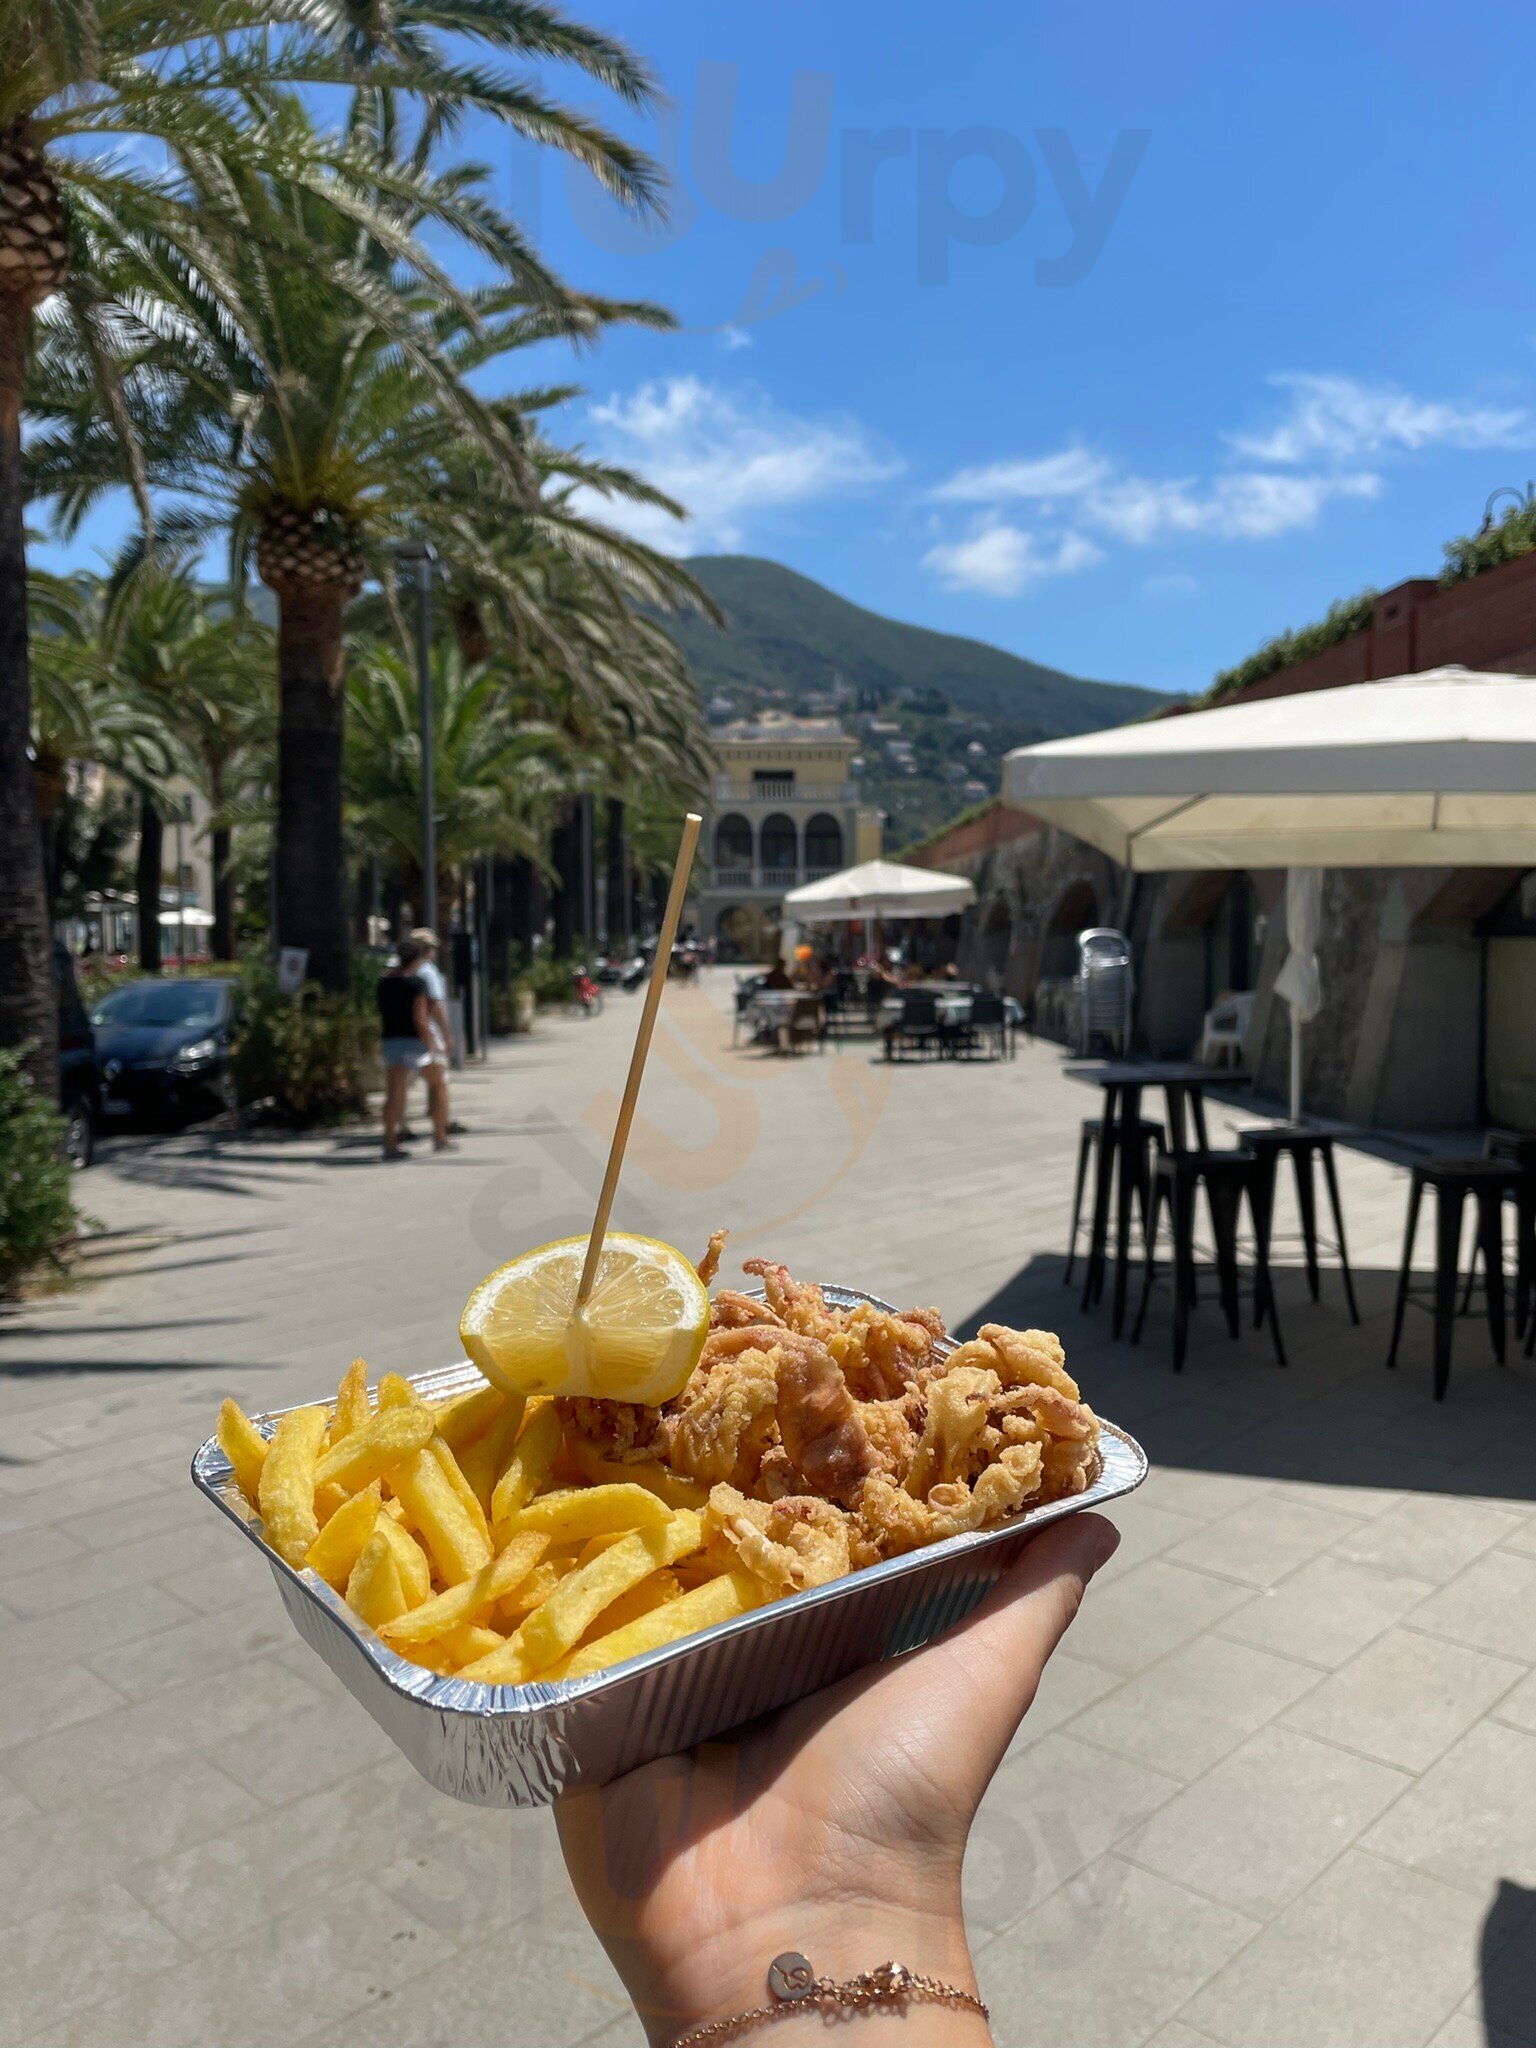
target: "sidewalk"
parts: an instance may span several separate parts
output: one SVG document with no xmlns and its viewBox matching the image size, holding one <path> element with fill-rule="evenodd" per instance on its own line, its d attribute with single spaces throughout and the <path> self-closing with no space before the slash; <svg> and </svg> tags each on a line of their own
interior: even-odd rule
<svg viewBox="0 0 1536 2048">
<path fill-rule="evenodd" d="M 1057 1327 L 1089 1400 L 1144 1439 L 1158 1469 L 1117 1517 L 1126 1539 L 1058 1658 L 981 1815 L 967 1877 L 972 1939 L 1002 2048 L 1425 2048 L 1536 2047 L 1536 1368 L 1493 1366 L 1480 1325 L 1462 1323 L 1447 1403 L 1430 1401 L 1427 1319 L 1410 1318 L 1396 1375 L 1381 1369 L 1407 1180 L 1387 1159 L 1339 1154 L 1364 1327 L 1353 1331 L 1327 1275 L 1319 1308 L 1292 1271 L 1279 1284 L 1292 1368 L 1276 1371 L 1263 1336 L 1233 1345 L 1208 1306 L 1182 1377 L 1169 1372 L 1165 1304 L 1134 1352 L 1059 1284 L 1078 1126 L 1098 1105 L 1043 1044 L 1007 1064 L 879 1065 L 867 1044 L 789 1060 L 729 1049 L 728 976 L 669 991 L 619 1201 L 618 1221 L 698 1250 L 716 1223 L 733 1227 L 727 1262 L 765 1251 L 804 1273 L 942 1307 L 956 1327 L 990 1318 Z M 74 1292 L 0 1316 L 0 2043 L 97 2048 L 551 2048 L 640 2042 L 617 1982 L 571 1902 L 548 1816 L 461 1808 L 423 1784 L 288 1627 L 266 1570 L 194 1496 L 185 1468 L 225 1392 L 258 1409 L 326 1392 L 358 1350 L 375 1373 L 447 1361 L 469 1287 L 512 1250 L 588 1227 L 637 1010 L 617 995 L 599 1021 L 554 1021 L 454 1084 L 463 1150 L 383 1171 L 365 1134 L 109 1146 L 79 1192 L 107 1228 Z"/>
</svg>

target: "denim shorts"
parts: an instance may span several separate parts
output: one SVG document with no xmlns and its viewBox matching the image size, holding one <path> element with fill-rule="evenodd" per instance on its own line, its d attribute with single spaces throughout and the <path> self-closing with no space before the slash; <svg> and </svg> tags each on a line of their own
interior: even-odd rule
<svg viewBox="0 0 1536 2048">
<path fill-rule="evenodd" d="M 381 1047 L 383 1063 L 386 1067 L 403 1067 L 413 1071 L 441 1063 L 441 1057 L 437 1052 L 428 1050 L 418 1037 L 384 1037 Z"/>
</svg>

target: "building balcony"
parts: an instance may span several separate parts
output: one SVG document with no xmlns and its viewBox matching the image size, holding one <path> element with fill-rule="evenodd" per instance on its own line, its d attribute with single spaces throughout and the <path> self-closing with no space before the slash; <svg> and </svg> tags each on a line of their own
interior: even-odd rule
<svg viewBox="0 0 1536 2048">
<path fill-rule="evenodd" d="M 794 778 L 753 780 L 719 775 L 713 779 L 712 800 L 715 805 L 764 803 L 789 804 L 817 809 L 857 801 L 859 786 L 852 781 L 815 783 Z"/>
<path fill-rule="evenodd" d="M 756 890 L 782 892 L 839 872 L 838 868 L 823 866 L 803 866 L 791 868 L 716 865 L 702 870 L 701 888 L 711 891 L 738 890 Z"/>
</svg>

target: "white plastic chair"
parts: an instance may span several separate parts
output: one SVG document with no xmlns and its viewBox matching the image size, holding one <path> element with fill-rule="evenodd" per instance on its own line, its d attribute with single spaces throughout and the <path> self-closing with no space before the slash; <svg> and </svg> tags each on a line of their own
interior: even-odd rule
<svg viewBox="0 0 1536 2048">
<path fill-rule="evenodd" d="M 1199 1063 L 1210 1067 L 1240 1069 L 1243 1064 L 1254 999 L 1252 992 L 1229 992 L 1223 994 L 1205 1017 L 1196 1057 Z"/>
</svg>

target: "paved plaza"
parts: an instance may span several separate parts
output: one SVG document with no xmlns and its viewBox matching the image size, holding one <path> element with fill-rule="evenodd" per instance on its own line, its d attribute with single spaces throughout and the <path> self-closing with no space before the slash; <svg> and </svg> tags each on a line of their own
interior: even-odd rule
<svg viewBox="0 0 1536 2048">
<path fill-rule="evenodd" d="M 667 994 L 616 1220 L 694 1249 L 727 1223 L 735 1258 L 766 1251 L 806 1274 L 942 1307 L 956 1327 L 994 1319 L 1058 1328 L 1088 1399 L 1141 1437 L 1156 1463 L 1148 1486 L 1115 1512 L 1125 1540 L 1073 1629 L 980 1814 L 966 1879 L 974 1950 L 1004 2048 L 1531 2048 L 1536 2042 L 1536 1365 L 1493 1366 L 1481 1324 L 1460 1324 L 1448 1401 L 1430 1401 L 1427 1317 L 1411 1317 L 1396 1374 L 1381 1367 L 1407 1182 L 1400 1164 L 1357 1149 L 1339 1155 L 1365 1326 L 1350 1328 L 1334 1281 L 1314 1307 L 1294 1269 L 1279 1280 L 1291 1369 L 1203 1307 L 1185 1374 L 1170 1373 L 1166 1302 L 1135 1351 L 1060 1284 L 1077 1129 L 1098 1096 L 1064 1076 L 1056 1047 L 1024 1046 L 1015 1062 L 881 1065 L 865 1042 L 789 1060 L 730 1046 L 728 975 Z M 385 1171 L 368 1134 L 120 1142 L 78 1185 L 103 1227 L 78 1288 L 0 1318 L 0 2042 L 46 2048 L 537 2048 L 640 2042 L 617 1981 L 571 1901 L 548 1816 L 461 1807 L 424 1784 L 288 1626 L 265 1566 L 193 1493 L 185 1468 L 225 1392 L 259 1410 L 324 1393 L 359 1350 L 375 1372 L 447 1362 L 469 1287 L 511 1252 L 588 1226 L 637 1009 L 617 996 L 599 1021 L 552 1020 L 455 1084 L 463 1149 Z"/>
</svg>

